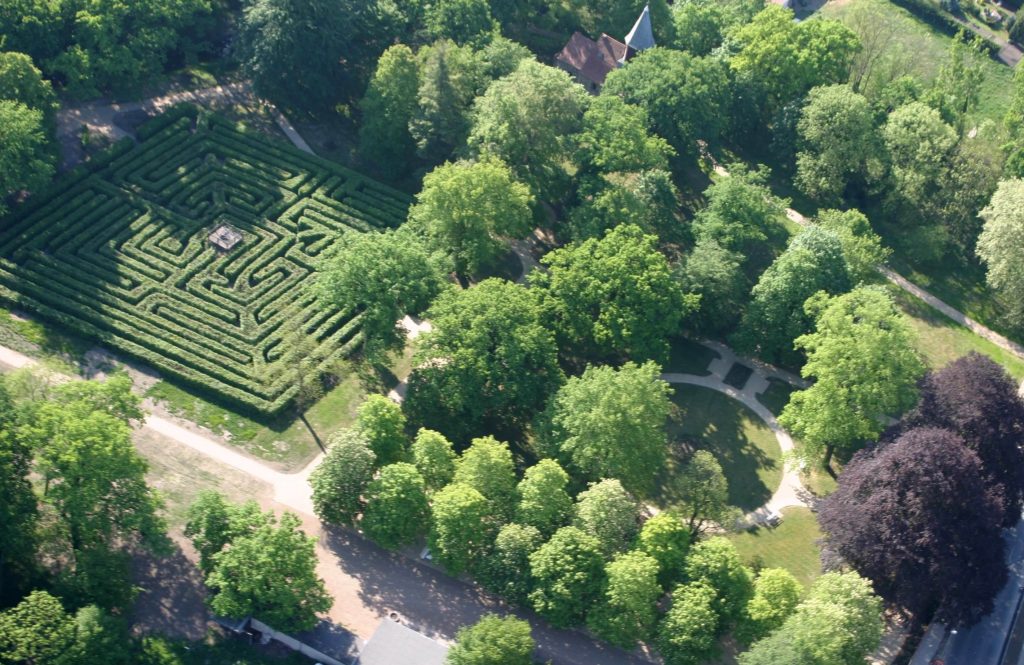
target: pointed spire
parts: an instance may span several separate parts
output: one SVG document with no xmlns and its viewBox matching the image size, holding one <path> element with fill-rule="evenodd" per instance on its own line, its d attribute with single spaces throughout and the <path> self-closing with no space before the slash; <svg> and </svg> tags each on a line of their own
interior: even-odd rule
<svg viewBox="0 0 1024 665">
<path fill-rule="evenodd" d="M 626 37 L 625 42 L 628 48 L 638 52 L 654 47 L 656 45 L 653 34 L 651 22 L 649 5 L 645 5 L 643 10 L 633 27 Z"/>
</svg>

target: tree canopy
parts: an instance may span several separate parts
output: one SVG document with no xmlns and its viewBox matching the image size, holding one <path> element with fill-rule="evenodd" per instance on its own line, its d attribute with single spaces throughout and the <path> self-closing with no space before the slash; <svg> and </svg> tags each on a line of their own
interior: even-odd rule
<svg viewBox="0 0 1024 665">
<path fill-rule="evenodd" d="M 481 565 L 499 527 L 500 518 L 491 502 L 473 487 L 456 483 L 451 483 L 439 491 L 431 498 L 431 528 L 429 536 L 430 548 L 435 558 L 450 572 L 456 574 Z"/>
<path fill-rule="evenodd" d="M 534 609 L 556 627 L 567 627 L 580 623 L 587 612 L 601 596 L 604 578 L 604 563 L 599 540 L 572 525 L 560 529 L 529 557 L 534 588 L 529 597 Z"/>
<path fill-rule="evenodd" d="M 986 280 L 990 287 L 1005 295 L 1015 322 L 1024 322 L 1024 304 L 1018 295 L 1024 292 L 1024 211 L 1024 180 L 1015 178 L 1000 182 L 988 206 L 981 211 L 980 215 L 984 220 L 984 226 L 977 243 L 977 256 L 987 265 Z"/>
<path fill-rule="evenodd" d="M 471 444 L 459 457 L 455 462 L 454 483 L 474 488 L 490 501 L 496 513 L 505 517 L 511 517 L 516 501 L 516 473 L 511 451 L 507 443 L 498 441 L 491 436 L 474 439 Z"/>
<path fill-rule="evenodd" d="M 516 513 L 517 520 L 524 525 L 530 525 L 547 537 L 566 523 L 573 510 L 573 502 L 566 489 L 569 482 L 569 476 L 555 460 L 545 458 L 525 470 L 523 477 L 517 485 L 518 503 Z"/>
<path fill-rule="evenodd" d="M 360 525 L 368 537 L 386 549 L 397 549 L 417 542 L 420 535 L 426 531 L 426 523 L 429 516 L 429 508 L 424 480 L 413 464 L 399 462 L 382 467 L 377 478 L 373 479 L 366 488 L 366 507 Z"/>
<path fill-rule="evenodd" d="M 626 550 L 633 542 L 639 529 L 639 507 L 635 499 L 624 490 L 620 482 L 615 479 L 606 479 L 592 485 L 577 496 L 574 525 L 583 531 L 596 538 L 605 557 Z"/>
<path fill-rule="evenodd" d="M 603 596 L 595 608 L 587 616 L 587 626 L 604 640 L 626 649 L 634 647 L 638 641 L 647 639 L 653 632 L 657 618 L 657 602 L 664 592 L 658 581 L 659 564 L 653 557 L 641 551 L 636 550 L 618 554 L 605 568 L 606 581 Z"/>
<path fill-rule="evenodd" d="M 376 457 L 365 435 L 355 430 L 346 429 L 334 433 L 328 441 L 328 453 L 310 475 L 309 481 L 311 486 L 314 510 L 320 519 L 331 524 L 352 524 L 363 508 L 362 495 L 373 476 L 376 465 Z"/>
<path fill-rule="evenodd" d="M 511 616 L 503 617 L 491 614 L 480 619 L 476 624 L 460 629 L 456 635 L 455 643 L 449 651 L 446 660 L 446 665 L 531 665 L 533 652 L 535 645 L 528 622 Z"/>
</svg>

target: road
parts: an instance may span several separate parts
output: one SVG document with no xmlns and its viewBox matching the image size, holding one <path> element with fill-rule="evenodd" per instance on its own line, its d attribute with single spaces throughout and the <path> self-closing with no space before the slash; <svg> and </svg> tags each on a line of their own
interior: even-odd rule
<svg viewBox="0 0 1024 665">
<path fill-rule="evenodd" d="M 1005 532 L 1007 547 L 1006 557 L 1010 570 L 1009 580 L 994 600 L 994 610 L 972 627 L 959 629 L 942 644 L 946 628 L 937 622 L 931 625 L 909 665 L 929 665 L 932 658 L 941 657 L 946 665 L 1024 665 L 1024 654 L 1021 650 L 1024 645 L 1024 627 L 1019 615 L 1016 624 L 1012 626 L 1021 596 L 1020 588 L 1024 583 L 1024 519 L 1017 526 Z M 1011 627 L 1016 639 L 1011 640 Z M 1008 645 L 1004 655 L 1004 644 L 1008 641 Z M 943 653 L 938 653 L 940 646 Z"/>
</svg>

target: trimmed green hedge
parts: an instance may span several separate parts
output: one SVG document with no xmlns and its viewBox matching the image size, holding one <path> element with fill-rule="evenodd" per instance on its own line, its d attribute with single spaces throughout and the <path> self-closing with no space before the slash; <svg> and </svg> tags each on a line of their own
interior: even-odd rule
<svg viewBox="0 0 1024 665">
<path fill-rule="evenodd" d="M 55 187 L 0 220 L 0 297 L 149 363 L 162 372 L 251 411 L 271 415 L 288 406 L 295 394 L 282 353 L 296 327 L 314 341 L 314 359 L 322 370 L 360 344 L 359 312 L 324 310 L 307 290 L 317 258 L 340 234 L 398 226 L 405 218 L 410 198 L 336 164 L 237 130 L 233 124 L 216 116 L 202 117 L 194 107 L 182 106 L 140 127 L 141 144 L 120 143 L 60 180 Z M 208 245 L 208 234 L 219 224 L 229 223 L 244 234 L 241 244 L 223 255 Z"/>
</svg>

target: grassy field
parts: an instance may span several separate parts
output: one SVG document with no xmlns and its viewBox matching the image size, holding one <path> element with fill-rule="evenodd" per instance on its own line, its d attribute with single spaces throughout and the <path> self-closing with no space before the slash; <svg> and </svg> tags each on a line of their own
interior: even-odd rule
<svg viewBox="0 0 1024 665">
<path fill-rule="evenodd" d="M 821 535 L 815 516 L 809 509 L 801 507 L 791 507 L 783 510 L 783 521 L 778 527 L 771 529 L 757 527 L 729 536 L 742 558 L 748 565 L 759 564 L 764 567 L 788 569 L 807 588 L 821 574 L 820 551 L 817 542 Z"/>
<path fill-rule="evenodd" d="M 730 503 L 745 511 L 753 510 L 766 502 L 780 484 L 782 475 L 781 450 L 774 436 L 765 424 L 742 404 L 723 394 L 699 386 L 676 385 L 672 399 L 676 407 L 668 429 L 674 452 L 659 481 L 660 495 L 654 500 L 663 507 L 671 506 L 676 500 L 672 479 L 680 465 L 696 449 L 705 449 L 713 453 L 721 465 L 728 481 Z"/>
</svg>

